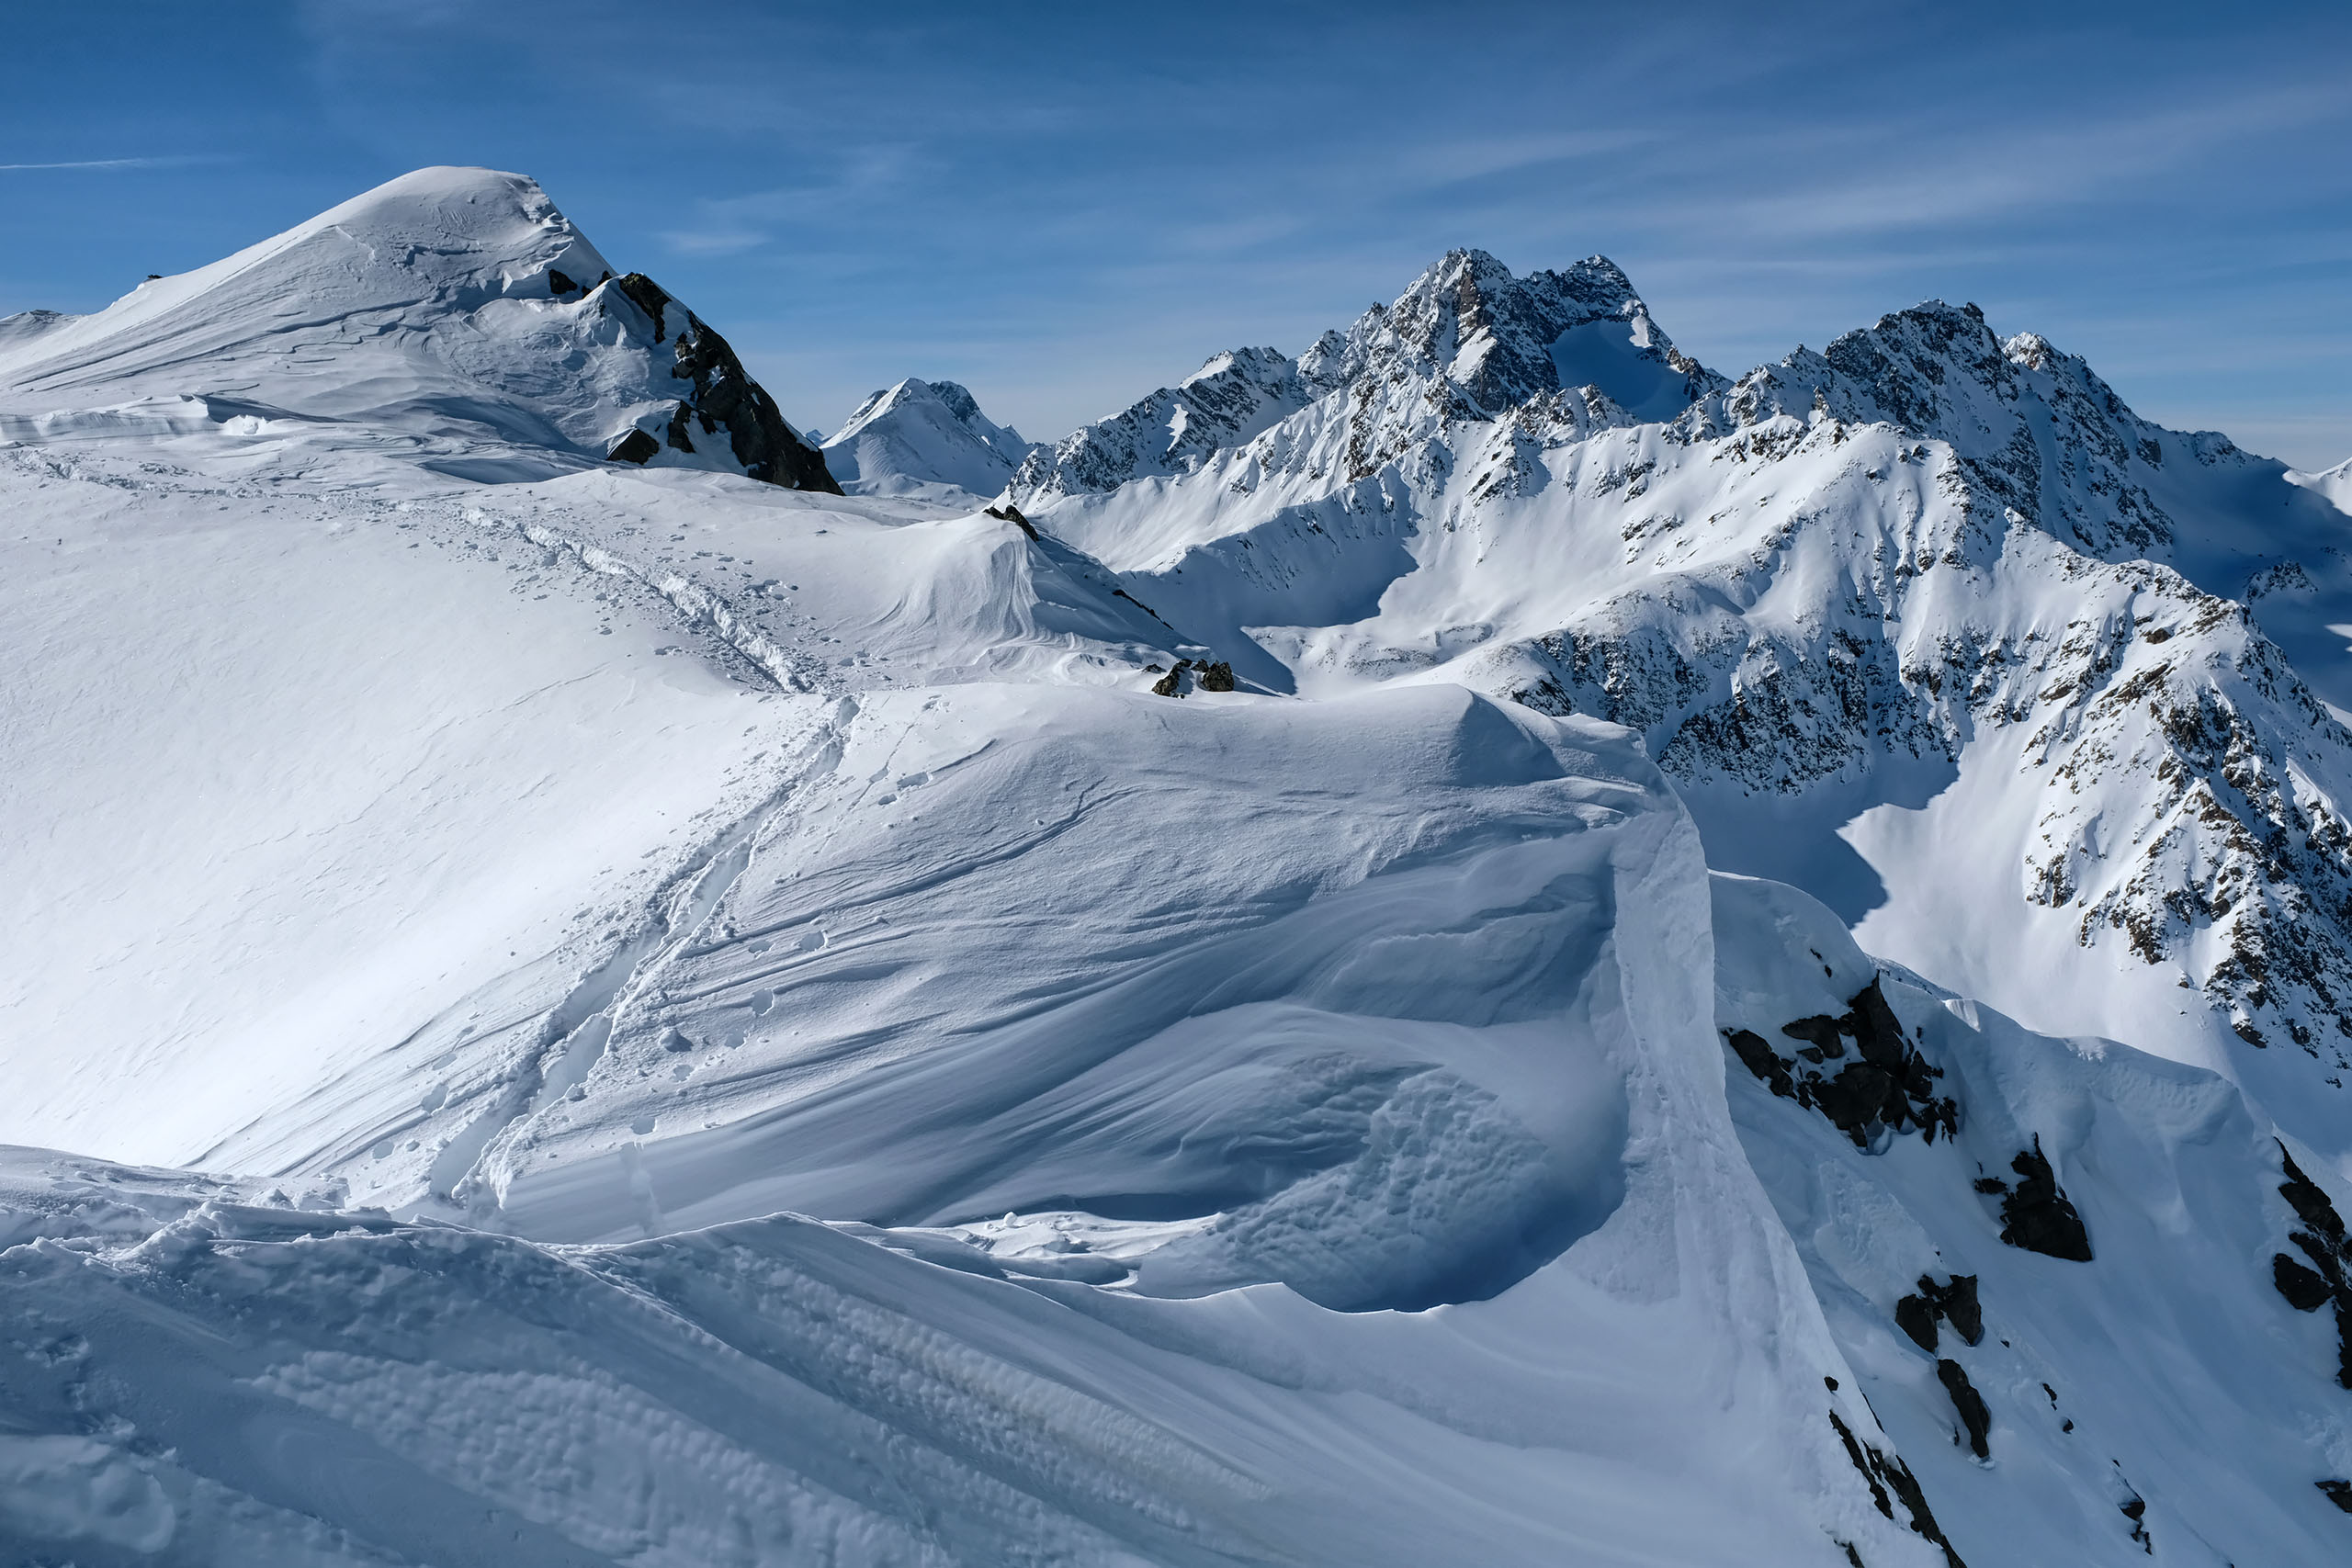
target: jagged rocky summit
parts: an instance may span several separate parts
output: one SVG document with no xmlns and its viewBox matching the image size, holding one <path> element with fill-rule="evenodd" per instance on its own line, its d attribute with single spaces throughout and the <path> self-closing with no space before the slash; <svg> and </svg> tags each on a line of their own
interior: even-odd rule
<svg viewBox="0 0 2352 1568">
<path fill-rule="evenodd" d="M 1033 454 L 1009 487 L 1016 502 L 1113 490 L 1136 479 L 1193 475 L 1219 450 L 1239 446 L 1314 403 L 1345 394 L 1350 469 L 1368 472 L 1400 451 L 1411 434 L 1461 420 L 1486 418 L 1570 389 L 1590 389 L 1601 401 L 1652 419 L 1670 415 L 1721 381 L 1674 349 L 1621 270 L 1602 256 L 1519 279 L 1486 252 L 1452 252 L 1390 306 L 1374 305 L 1348 330 L 1327 332 L 1295 362 L 1273 348 L 1239 349 L 1216 355 L 1187 379 Z"/>
</svg>

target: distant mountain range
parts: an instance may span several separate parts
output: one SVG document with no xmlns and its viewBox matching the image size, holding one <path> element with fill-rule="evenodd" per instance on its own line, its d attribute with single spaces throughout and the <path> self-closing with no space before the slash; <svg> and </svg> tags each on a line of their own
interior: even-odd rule
<svg viewBox="0 0 2352 1568">
<path fill-rule="evenodd" d="M 207 269 L 151 281 L 100 313 L 0 319 L 0 875 L 11 964 L 0 1017 L 0 1556 L 34 1562 L 834 1563 L 2326 1563 L 2352 1547 L 2352 465 L 2312 475 L 2141 419 L 2079 358 L 1932 301 L 1733 378 L 1684 355 L 1606 258 L 1523 276 L 1466 249 L 1299 355 L 1242 347 L 1048 445 L 994 423 L 956 382 L 899 380 L 820 441 L 684 302 L 604 258 L 528 178 L 447 167 L 407 175 Z"/>
</svg>

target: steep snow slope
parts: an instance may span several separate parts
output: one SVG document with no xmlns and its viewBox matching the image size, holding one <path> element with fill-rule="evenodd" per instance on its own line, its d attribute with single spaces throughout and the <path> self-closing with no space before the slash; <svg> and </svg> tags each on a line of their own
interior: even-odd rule
<svg viewBox="0 0 2352 1568">
<path fill-rule="evenodd" d="M 2352 1525 L 2322 1483 L 2341 1483 L 2352 1456 L 2352 1397 L 2337 1381 L 2352 1315 L 2301 1312 L 2275 1283 L 2282 1261 L 2300 1269 L 2303 1219 L 2285 1186 L 2297 1167 L 2261 1120 L 2222 1078 L 2099 1039 L 2036 1036 L 1988 1008 L 1862 954 L 1832 912 L 1793 887 L 1719 874 L 1714 878 L 1718 1023 L 1744 1049 L 1727 1050 L 1731 1105 L 1751 1163 L 1771 1194 L 1870 1406 L 1901 1447 L 1955 1547 L 1972 1563 L 2110 1562 L 2315 1563 L 2340 1557 Z M 1805 1075 L 1868 1077 L 1878 1049 L 1911 1053 L 1932 1097 L 1951 1108 L 1957 1131 L 1844 1129 L 1855 1095 L 1798 1090 Z M 2037 1202 L 2026 1168 L 2040 1159 L 2052 1186 Z M 1872 1001 L 1893 1037 L 1871 1039 Z"/>
<path fill-rule="evenodd" d="M 0 453 L 0 496 L 31 536 L 0 541 L 12 612 L 0 621 L 1 813 L 22 829 L 0 845 L 16 965 L 0 1007 L 17 1082 L 7 1135 L 150 1161 L 196 1158 L 270 1107 L 300 1106 L 308 1125 L 360 1080 L 411 1109 L 435 1086 L 370 1076 L 377 1055 L 441 1021 L 490 1053 L 601 943 L 610 923 L 770 793 L 838 691 L 995 677 L 1146 683 L 1138 666 L 1182 646 L 1083 562 L 988 517 L 909 522 L 734 478 L 607 468 L 545 484 L 322 493 L 259 479 L 214 480 L 172 458 L 241 468 L 253 459 L 231 434 L 107 457 L 86 446 Z M 256 1130 L 239 1147 L 275 1147 Z"/>
<path fill-rule="evenodd" d="M 608 456 L 746 474 L 794 488 L 836 491 L 822 466 L 718 335 L 640 274 L 619 276 L 530 179 L 487 170 L 435 168 L 407 175 L 245 251 L 185 276 L 152 280 L 93 317 L 47 319 L 0 335 L 0 438 L 55 442 L 217 424 L 265 428 L 329 454 L 360 449 L 431 464 L 466 479 L 544 478 Z"/>
<path fill-rule="evenodd" d="M 2286 477 L 2292 482 L 2324 495 L 2340 509 L 2352 513 L 2352 458 L 2331 468 L 2311 473 L 2290 471 Z"/>
<path fill-rule="evenodd" d="M 830 472 L 853 494 L 925 495 L 940 486 L 982 497 L 996 495 L 1034 446 L 1016 432 L 989 421 L 968 390 L 955 382 L 928 382 L 910 378 L 867 398 L 821 448 Z"/>
<path fill-rule="evenodd" d="M 2326 702 L 2352 701 L 2352 664 L 2333 625 L 2352 624 L 2344 515 L 2217 435 L 2168 433 L 2138 420 L 2084 366 L 2030 335 L 2001 343 L 1973 310 L 1926 305 L 1729 384 L 1690 371 L 1690 405 L 1668 423 L 1646 422 L 1594 388 L 1544 392 L 1533 356 L 1484 347 L 1504 285 L 1457 254 L 1356 328 L 1353 378 L 1252 439 L 1206 456 L 1191 474 L 1035 502 L 1038 524 L 1119 570 L 1133 591 L 1268 687 L 1322 693 L 1394 678 L 1458 680 L 1556 711 L 1592 712 L 1638 727 L 1687 795 L 1721 865 L 1804 881 L 1884 950 L 2051 1031 L 2115 1036 L 2241 1077 L 2314 1145 L 2343 1150 L 2350 1126 L 2336 1099 L 2352 1036 L 2352 935 L 2344 818 L 2352 743 Z"/>
</svg>

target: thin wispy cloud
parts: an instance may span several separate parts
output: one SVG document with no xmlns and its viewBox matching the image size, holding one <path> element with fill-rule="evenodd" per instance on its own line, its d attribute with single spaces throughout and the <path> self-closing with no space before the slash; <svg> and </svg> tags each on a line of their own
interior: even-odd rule
<svg viewBox="0 0 2352 1568">
<path fill-rule="evenodd" d="M 168 155 L 161 156 L 0 164 L 0 172 L 62 171 L 68 170 L 115 170 L 185 166 L 199 164 L 220 162 L 220 158 L 204 155 Z"/>
</svg>

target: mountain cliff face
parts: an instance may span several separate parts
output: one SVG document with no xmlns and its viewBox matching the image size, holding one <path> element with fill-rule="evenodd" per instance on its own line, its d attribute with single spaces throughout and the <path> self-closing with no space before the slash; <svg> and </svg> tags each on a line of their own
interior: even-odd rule
<svg viewBox="0 0 2352 1568">
<path fill-rule="evenodd" d="M 1029 447 L 952 383 L 899 382 L 812 452 L 719 337 L 648 278 L 610 270 L 526 179 L 431 170 L 96 316 L 0 322 L 0 1557 L 47 1562 L 1413 1564 L 2330 1563 L 2352 1539 L 2352 1126 L 2340 1095 L 2351 1000 L 2351 581 L 2332 483 L 2138 418 L 2077 359 L 1932 302 L 1731 380 L 1683 356 L 1607 261 L 1522 276 L 1464 251 L 1298 356 L 1244 350 L 1050 447 Z"/>
</svg>

